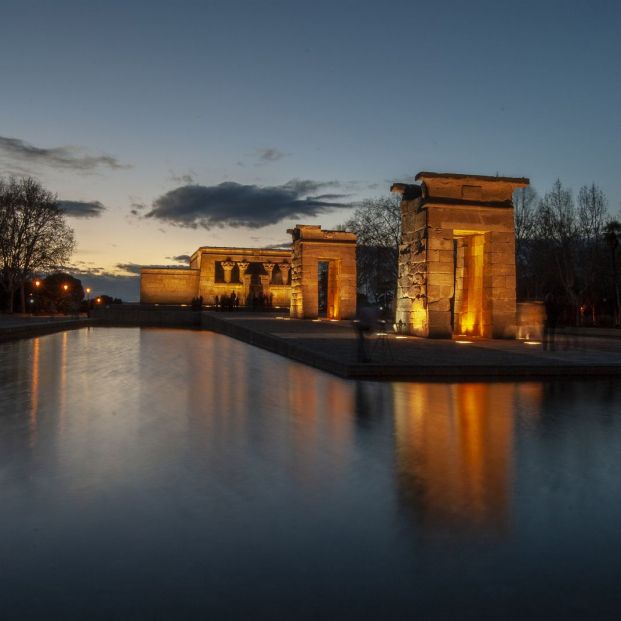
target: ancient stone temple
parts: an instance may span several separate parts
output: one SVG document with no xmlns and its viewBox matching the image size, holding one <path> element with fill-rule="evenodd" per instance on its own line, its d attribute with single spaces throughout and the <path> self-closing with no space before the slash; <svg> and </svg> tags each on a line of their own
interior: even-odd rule
<svg viewBox="0 0 621 621">
<path fill-rule="evenodd" d="M 320 226 L 298 225 L 293 229 L 287 230 L 293 237 L 291 266 L 292 270 L 290 315 L 295 318 L 312 318 L 322 314 L 331 319 L 353 319 L 356 313 L 356 234 L 351 232 L 322 230 Z"/>
<path fill-rule="evenodd" d="M 399 328 L 406 333 L 425 337 L 446 338 L 461 334 L 497 338 L 515 338 L 516 319 L 515 233 L 512 195 L 515 188 L 528 186 L 527 178 L 518 178 L 421 172 L 415 178 L 420 184 L 394 184 L 390 190 L 401 194 L 402 230 L 396 308 L 396 321 Z"/>
<path fill-rule="evenodd" d="M 238 248 L 201 247 L 191 255 L 189 268 L 145 268 L 141 269 L 140 299 L 142 303 L 175 304 L 189 304 L 194 297 L 202 296 L 205 304 L 214 305 L 216 297 L 235 294 L 241 305 L 247 304 L 250 298 L 262 296 L 270 300 L 272 306 L 288 307 L 290 300 L 290 283 L 291 251 L 287 249 L 282 250 Z"/>
<path fill-rule="evenodd" d="M 290 308 L 290 316 L 298 318 L 314 318 L 322 316 L 332 319 L 352 319 L 356 313 L 356 234 L 347 232 L 322 230 L 320 226 L 298 225 L 289 231 L 293 236 L 292 249 L 270 249 L 201 247 L 191 256 L 189 268 L 142 268 L 140 276 L 140 302 L 155 304 L 190 304 L 193 298 L 202 296 L 204 305 L 213 305 L 217 299 L 235 293 L 240 306 L 249 305 L 252 299 L 270 300 L 269 306 Z"/>
</svg>

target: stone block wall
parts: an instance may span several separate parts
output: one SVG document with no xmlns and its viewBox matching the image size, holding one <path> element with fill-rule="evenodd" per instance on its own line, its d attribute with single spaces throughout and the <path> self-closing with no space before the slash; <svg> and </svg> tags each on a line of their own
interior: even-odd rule
<svg viewBox="0 0 621 621">
<path fill-rule="evenodd" d="M 489 321 L 485 328 L 484 336 L 492 338 L 515 338 L 517 322 L 516 315 L 516 276 L 515 253 L 515 237 L 513 232 L 495 232 L 485 234 L 485 265 L 484 282 L 486 303 L 489 307 L 490 317 Z"/>
<path fill-rule="evenodd" d="M 233 291 L 239 299 L 241 305 L 246 304 L 247 298 L 250 294 L 250 286 L 251 276 L 245 272 L 250 264 L 258 263 L 272 265 L 271 273 L 261 275 L 264 295 L 272 294 L 272 303 L 276 306 L 289 306 L 290 291 L 289 280 L 289 269 L 291 258 L 291 250 L 270 250 L 235 248 L 219 248 L 201 247 L 193 256 L 191 260 L 200 265 L 200 273 L 199 292 L 202 296 L 205 304 L 214 304 L 216 295 L 220 298 L 224 295 L 230 295 Z M 218 263 L 227 265 L 229 282 L 216 282 L 216 267 Z M 273 277 L 281 273 L 281 281 L 286 283 L 277 285 L 272 283 Z"/>
<path fill-rule="evenodd" d="M 399 251 L 399 265 L 397 289 L 396 314 L 396 321 L 406 333 L 422 336 L 428 336 L 427 298 L 427 212 L 420 210 L 421 201 L 418 197 L 413 199 L 403 199 L 401 203 L 402 221 L 402 236 Z"/>
<path fill-rule="evenodd" d="M 199 276 L 199 269 L 179 269 L 165 268 L 163 269 L 142 269 L 140 277 L 140 302 L 145 303 L 172 304 L 190 304 L 192 299 L 197 295 Z"/>
<path fill-rule="evenodd" d="M 517 338 L 526 339 L 542 339 L 543 335 L 543 329 L 545 318 L 545 306 L 543 302 L 535 301 L 529 302 L 517 302 Z"/>
<path fill-rule="evenodd" d="M 353 319 L 356 315 L 356 237 L 354 233 L 339 231 L 322 231 L 320 226 L 298 225 L 289 231 L 293 237 L 293 249 L 291 263 L 291 295 L 290 316 L 296 318 L 316 318 L 319 312 L 318 305 L 318 262 L 327 262 L 329 266 L 328 273 L 328 289 L 327 312 L 330 319 Z"/>
<path fill-rule="evenodd" d="M 419 173 L 417 180 L 422 179 L 421 185 L 394 184 L 392 190 L 401 193 L 402 237 L 400 246 L 396 309 L 396 322 L 405 333 L 426 337 L 449 338 L 456 334 L 476 335 L 492 338 L 514 338 L 516 330 L 516 292 L 514 215 L 511 200 L 513 189 L 529 184 L 527 179 L 453 174 Z"/>
<path fill-rule="evenodd" d="M 453 230 L 445 228 L 433 228 L 427 227 L 427 298 L 428 332 L 426 336 L 433 338 L 442 338 L 452 334 L 452 316 L 451 307 L 454 294 L 454 285 Z"/>
</svg>

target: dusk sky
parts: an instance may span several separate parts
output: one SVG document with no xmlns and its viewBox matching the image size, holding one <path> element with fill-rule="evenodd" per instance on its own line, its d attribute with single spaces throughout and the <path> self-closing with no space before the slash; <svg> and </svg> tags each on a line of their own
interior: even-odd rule
<svg viewBox="0 0 621 621">
<path fill-rule="evenodd" d="M 621 178 L 619 174 L 621 78 L 620 2 L 517 2 L 313 1 L 94 2 L 3 0 L 0 27 L 0 175 L 34 175 L 64 203 L 79 244 L 71 263 L 84 285 L 131 300 L 138 298 L 137 265 L 175 265 L 201 245 L 264 246 L 288 241 L 286 229 L 297 223 L 317 223 L 329 228 L 346 220 L 360 199 L 386 195 L 392 181 L 406 181 L 421 170 L 529 177 L 540 196 L 559 178 L 576 192 L 581 185 L 597 182 L 608 196 L 610 214 L 617 216 L 621 203 Z"/>
</svg>

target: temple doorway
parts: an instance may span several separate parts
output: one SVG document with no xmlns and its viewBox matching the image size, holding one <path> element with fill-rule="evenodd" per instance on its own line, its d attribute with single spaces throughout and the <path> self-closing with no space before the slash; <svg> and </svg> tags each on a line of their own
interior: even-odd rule
<svg viewBox="0 0 621 621">
<path fill-rule="evenodd" d="M 318 276 L 318 316 L 325 319 L 328 315 L 328 293 L 329 263 L 328 261 L 319 261 L 317 270 Z"/>
<path fill-rule="evenodd" d="M 460 335 L 483 336 L 485 324 L 490 322 L 489 309 L 485 303 L 484 288 L 485 258 L 485 233 L 473 233 L 458 231 L 453 231 L 454 239 L 454 283 L 453 312 L 453 334 Z"/>
<path fill-rule="evenodd" d="M 331 320 L 350 319 L 355 318 L 356 308 L 356 234 L 345 231 L 323 231 L 320 226 L 310 225 L 299 225 L 289 230 L 293 238 L 293 244 L 291 266 L 291 298 L 290 315 L 296 318 L 315 318 L 321 316 Z"/>
<path fill-rule="evenodd" d="M 516 331 L 515 245 L 514 210 L 512 200 L 514 189 L 529 186 L 526 178 L 422 172 L 415 177 L 420 184 L 393 184 L 392 190 L 401 194 L 402 229 L 399 256 L 399 272 L 395 321 L 405 333 L 429 338 L 451 338 L 455 335 L 469 335 L 490 338 L 514 338 Z"/>
</svg>

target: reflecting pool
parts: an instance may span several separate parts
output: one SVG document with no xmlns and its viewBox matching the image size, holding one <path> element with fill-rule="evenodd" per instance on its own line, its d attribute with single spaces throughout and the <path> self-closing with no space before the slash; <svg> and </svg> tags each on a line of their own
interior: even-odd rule
<svg viewBox="0 0 621 621">
<path fill-rule="evenodd" d="M 346 381 L 233 340 L 212 333 L 162 329 L 90 328 L 0 345 L 0 618 L 119 619 L 289 619 L 618 618 L 621 607 L 621 386 L 615 381 L 529 383 L 383 383 Z"/>
</svg>

